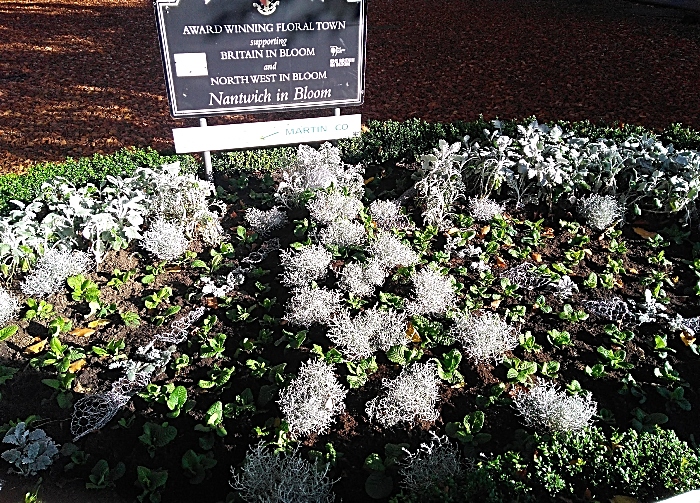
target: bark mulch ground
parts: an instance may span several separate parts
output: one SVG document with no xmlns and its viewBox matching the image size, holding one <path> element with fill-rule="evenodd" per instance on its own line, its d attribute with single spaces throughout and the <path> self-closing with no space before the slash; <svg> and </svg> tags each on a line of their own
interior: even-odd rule
<svg viewBox="0 0 700 503">
<path fill-rule="evenodd" d="M 660 129 L 676 121 L 700 129 L 700 26 L 694 13 L 615 0 L 505 0 L 436 2 L 424 0 L 369 2 L 365 105 L 343 113 L 363 113 L 363 119 L 404 119 L 417 117 L 431 121 L 472 120 L 478 117 L 511 119 L 536 115 L 540 121 L 563 119 L 632 123 Z M 39 162 L 113 152 L 124 146 L 150 146 L 162 151 L 172 150 L 171 128 L 197 125 L 197 120 L 173 120 L 169 115 L 151 1 L 131 0 L 0 0 L 0 173 L 20 172 Z M 210 121 L 215 124 L 288 118 L 281 113 L 222 117 Z"/>
</svg>

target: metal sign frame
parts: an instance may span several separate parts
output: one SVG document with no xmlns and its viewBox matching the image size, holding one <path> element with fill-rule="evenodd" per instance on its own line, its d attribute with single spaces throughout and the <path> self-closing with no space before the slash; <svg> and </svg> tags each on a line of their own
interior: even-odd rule
<svg viewBox="0 0 700 503">
<path fill-rule="evenodd" d="M 175 118 L 200 118 L 208 116 L 247 113 L 278 112 L 325 108 L 335 108 L 362 105 L 364 101 L 366 37 L 366 0 L 214 0 L 153 0 L 171 116 Z M 286 33 L 291 33 L 297 42 L 307 42 L 319 52 L 312 58 L 297 58 L 314 63 L 319 70 L 303 72 L 309 68 L 299 68 L 299 72 L 283 72 L 289 81 L 290 75 L 332 76 L 325 79 L 315 79 L 345 94 L 341 99 L 333 99 L 332 90 L 325 94 L 312 86 L 314 82 L 300 82 L 291 96 L 278 85 L 256 87 L 255 93 L 242 91 L 238 96 L 235 84 L 211 90 L 214 80 L 224 78 L 228 82 L 236 82 L 232 76 L 210 75 L 210 71 L 221 73 L 222 62 L 215 57 L 227 52 L 234 56 L 259 56 L 246 44 L 235 46 L 236 41 L 256 41 L 280 39 Z M 344 46 L 344 38 L 339 36 L 337 46 L 326 47 L 335 34 L 320 31 L 327 21 L 310 20 L 304 9 L 318 12 L 322 8 L 351 12 L 352 7 L 360 10 L 357 24 L 343 25 L 343 30 L 354 43 Z M 259 19 L 259 26 L 271 25 L 274 31 L 266 33 L 245 34 L 237 40 L 238 33 L 223 33 L 222 27 L 253 26 L 252 23 L 237 24 L 211 23 L 221 18 L 224 11 L 230 20 L 239 13 L 250 18 Z M 175 37 L 175 33 L 183 32 L 182 24 L 173 28 L 178 15 L 183 17 L 185 4 L 190 11 L 202 12 L 203 19 L 187 19 L 191 26 L 184 26 L 185 33 L 190 27 L 198 33 Z M 188 106 L 185 101 L 194 99 L 186 93 L 205 92 L 200 89 L 208 89 L 210 106 Z M 264 57 L 254 63 L 260 66 L 258 77 L 265 75 L 263 68 L 265 63 L 275 68 L 279 60 L 260 50 Z M 250 97 L 260 99 L 263 103 L 226 103 L 226 98 L 243 100 Z M 351 58 L 333 58 L 333 48 L 355 56 Z M 229 67 L 234 71 L 249 63 L 237 61 Z M 301 29 L 292 32 L 278 29 L 291 26 Z M 296 22 L 284 17 L 285 9 L 289 9 L 288 16 L 295 16 Z M 291 46 L 285 50 L 301 52 L 303 48 Z M 342 67 L 333 67 L 333 60 L 342 63 Z M 178 77 L 178 64 L 184 69 Z M 327 65 L 325 71 L 320 65 L 324 60 Z M 305 89 L 300 98 L 297 89 Z M 334 74 L 340 76 L 338 81 L 332 79 Z M 273 11 L 268 14 L 262 13 L 265 9 Z M 219 13 L 218 17 L 212 18 L 213 13 Z M 247 77 L 245 73 L 235 77 Z M 174 9 L 183 9 L 181 14 Z M 278 101 L 286 96 L 287 100 Z"/>
</svg>

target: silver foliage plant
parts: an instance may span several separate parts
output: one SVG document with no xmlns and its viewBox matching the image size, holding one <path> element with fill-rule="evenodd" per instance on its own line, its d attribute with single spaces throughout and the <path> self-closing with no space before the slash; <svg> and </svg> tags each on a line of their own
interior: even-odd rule
<svg viewBox="0 0 700 503">
<path fill-rule="evenodd" d="M 303 199 L 305 193 L 328 189 L 334 187 L 338 190 L 344 190 L 350 196 L 360 199 L 364 193 L 364 182 L 363 177 L 364 169 L 360 166 L 352 166 L 344 165 L 341 159 L 340 151 L 329 143 L 325 143 L 317 150 L 306 145 L 300 145 L 297 152 L 297 157 L 294 163 L 282 171 L 281 175 L 282 179 L 275 194 L 276 199 L 282 204 L 289 207 L 298 205 Z"/>
<path fill-rule="evenodd" d="M 470 314 L 456 319 L 450 333 L 453 338 L 461 342 L 467 355 L 477 363 L 488 362 L 498 363 L 502 361 L 505 352 L 512 350 L 518 345 L 517 329 L 500 318 L 498 314 L 490 312 L 484 312 L 479 315 Z"/>
<path fill-rule="evenodd" d="M 19 301 L 15 297 L 2 287 L 0 287 L 0 327 L 4 326 L 18 315 L 20 307 Z"/>
<path fill-rule="evenodd" d="M 366 403 L 366 412 L 370 420 L 379 424 L 384 427 L 391 427 L 403 422 L 412 422 L 417 419 L 427 421 L 434 421 L 440 416 L 437 407 L 439 396 L 439 379 L 435 363 L 430 362 L 426 363 L 413 363 L 403 369 L 400 375 L 394 379 L 383 379 L 382 388 L 378 396 Z"/>
<path fill-rule="evenodd" d="M 309 327 L 315 323 L 324 324 L 328 324 L 331 317 L 341 309 L 341 302 L 342 296 L 340 292 L 323 288 L 312 288 L 308 286 L 292 289 L 292 294 L 285 308 L 285 314 L 284 319 L 288 321 L 291 325 Z"/>
<path fill-rule="evenodd" d="M 391 309 L 381 310 L 375 307 L 361 312 L 353 318 L 348 310 L 341 310 L 331 322 L 327 337 L 341 349 L 343 355 L 350 360 L 366 358 L 378 350 L 385 351 L 396 345 L 406 345 L 407 341 L 406 330 L 406 314 Z"/>
<path fill-rule="evenodd" d="M 597 404 L 592 398 L 592 394 L 570 396 L 564 391 L 560 391 L 557 385 L 549 382 L 538 381 L 536 385 L 528 390 L 520 389 L 513 399 L 515 408 L 521 415 L 528 426 L 538 429 L 553 432 L 577 432 L 590 425 L 597 410 Z"/>
<path fill-rule="evenodd" d="M 338 220 L 351 220 L 355 218 L 363 207 L 363 203 L 358 198 L 344 194 L 336 190 L 327 192 L 321 191 L 317 192 L 315 198 L 307 203 L 307 208 L 312 219 L 321 224 L 331 224 Z"/>
<path fill-rule="evenodd" d="M 25 422 L 20 422 L 8 430 L 3 439 L 3 443 L 14 446 L 2 452 L 1 458 L 15 467 L 8 471 L 25 476 L 35 475 L 39 471 L 47 469 L 59 455 L 58 447 L 51 437 L 47 436 L 43 429 L 27 430 Z"/>
<path fill-rule="evenodd" d="M 424 494 L 437 484 L 443 482 L 447 479 L 459 477 L 463 470 L 458 448 L 445 436 L 438 436 L 431 432 L 432 438 L 429 443 L 422 443 L 415 453 L 404 449 L 407 455 L 400 463 L 399 473 L 402 478 L 401 485 L 410 494 Z"/>
<path fill-rule="evenodd" d="M 316 244 L 305 247 L 300 250 L 282 250 L 279 255 L 280 259 L 280 263 L 284 269 L 281 282 L 286 286 L 293 287 L 298 287 L 307 285 L 311 282 L 324 277 L 328 272 L 330 263 L 332 259 L 332 254 L 322 245 Z"/>
<path fill-rule="evenodd" d="M 482 222 L 490 222 L 496 215 L 501 216 L 504 210 L 504 206 L 487 197 L 470 197 L 468 200 L 468 206 L 469 214 L 476 220 Z"/>
<path fill-rule="evenodd" d="M 330 246 L 333 245 L 341 247 L 345 247 L 354 245 L 356 246 L 364 244 L 367 240 L 367 236 L 365 228 L 361 223 L 344 219 L 340 219 L 333 222 L 323 229 L 318 232 L 318 239 L 322 244 Z"/>
<path fill-rule="evenodd" d="M 148 230 L 143 235 L 141 242 L 142 247 L 160 260 L 165 260 L 172 261 L 183 255 L 187 249 L 190 243 L 186 236 L 184 227 L 180 223 L 166 221 L 163 217 L 159 217 L 152 221 Z"/>
<path fill-rule="evenodd" d="M 282 227 L 287 224 L 288 219 L 285 211 L 276 206 L 268 210 L 262 210 L 253 207 L 246 209 L 244 217 L 245 221 L 254 231 L 263 236 L 267 235 L 271 232 Z"/>
<path fill-rule="evenodd" d="M 68 277 L 85 273 L 93 264 L 92 260 L 87 253 L 80 251 L 72 251 L 54 248 L 49 250 L 38 260 L 36 265 L 21 283 L 21 288 L 24 294 L 29 296 L 44 297 L 54 294 L 65 287 L 65 282 Z"/>
<path fill-rule="evenodd" d="M 577 208 L 578 214 L 585 219 L 588 226 L 597 231 L 602 231 L 614 225 L 624 217 L 624 208 L 615 197 L 608 195 L 590 194 L 580 199 Z"/>
<path fill-rule="evenodd" d="M 353 262 L 346 263 L 340 273 L 341 276 L 338 284 L 339 288 L 357 297 L 366 297 L 372 295 L 377 287 L 382 285 L 388 274 L 387 270 L 380 261 L 375 258 L 372 258 L 365 263 Z"/>
<path fill-rule="evenodd" d="M 398 201 L 388 200 L 381 200 L 377 199 L 371 203 L 368 209 L 371 217 L 379 229 L 385 230 L 398 229 L 406 229 L 410 227 L 410 223 L 407 217 L 400 212 L 401 206 Z"/>
<path fill-rule="evenodd" d="M 387 231 L 377 232 L 375 239 L 371 241 L 367 249 L 370 256 L 375 259 L 380 266 L 388 270 L 400 265 L 405 267 L 409 267 L 418 263 L 420 258 L 416 252 L 412 250 L 410 246 L 402 242 L 399 238 Z"/>
<path fill-rule="evenodd" d="M 324 434 L 328 431 L 336 416 L 343 412 L 345 408 L 344 400 L 348 391 L 339 383 L 334 371 L 333 366 L 321 360 L 311 360 L 302 363 L 298 376 L 291 381 L 287 387 L 279 392 L 278 403 L 281 411 L 289 425 L 290 432 L 297 437 L 304 437 L 314 433 Z"/>
<path fill-rule="evenodd" d="M 233 479 L 230 483 L 231 487 L 236 490 L 242 499 L 249 503 L 331 503 L 336 498 L 332 492 L 332 482 L 328 477 L 329 464 L 314 464 L 303 459 L 297 451 L 290 453 L 276 453 L 261 440 L 257 445 L 251 446 L 246 456 L 243 467 L 238 471 L 232 468 Z"/>
<path fill-rule="evenodd" d="M 457 200 L 464 196 L 465 188 L 462 177 L 462 169 L 466 161 L 465 157 L 458 154 L 461 146 L 460 142 L 449 145 L 445 140 L 439 140 L 439 148 L 435 149 L 433 154 L 422 155 L 422 166 L 416 174 L 418 179 L 414 185 L 417 192 L 416 197 L 423 210 L 422 214 L 425 225 L 433 225 L 441 229 L 445 229 L 451 226 L 450 218 L 453 214 L 453 207 Z"/>
<path fill-rule="evenodd" d="M 406 310 L 409 314 L 428 315 L 443 315 L 451 308 L 456 307 L 457 297 L 450 276 L 444 276 L 437 271 L 431 268 L 426 268 L 417 272 L 412 276 L 413 286 L 413 296 L 406 306 Z"/>
</svg>

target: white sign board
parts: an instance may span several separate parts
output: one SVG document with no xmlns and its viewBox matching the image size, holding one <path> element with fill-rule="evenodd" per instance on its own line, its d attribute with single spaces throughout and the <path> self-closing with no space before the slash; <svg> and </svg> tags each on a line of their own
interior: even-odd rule
<svg viewBox="0 0 700 503">
<path fill-rule="evenodd" d="M 361 114 L 353 114 L 281 121 L 275 121 L 173 129 L 173 134 L 176 154 L 251 148 L 317 142 L 359 136 L 361 131 Z"/>
</svg>

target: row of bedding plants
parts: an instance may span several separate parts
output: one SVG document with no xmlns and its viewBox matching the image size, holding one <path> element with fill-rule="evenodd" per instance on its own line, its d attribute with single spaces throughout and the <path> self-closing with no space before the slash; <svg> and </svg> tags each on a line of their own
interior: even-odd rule
<svg viewBox="0 0 700 503">
<path fill-rule="evenodd" d="M 480 137 L 450 144 L 444 141 L 414 165 L 353 165 L 344 163 L 336 146 L 302 147 L 280 171 L 229 173 L 217 186 L 180 172 L 177 164 L 138 169 L 129 177 L 109 176 L 103 183 L 76 187 L 64 178 L 43 186 L 37 199 L 16 205 L 0 222 L 0 255 L 5 287 L 0 293 L 0 430 L 4 436 L 2 458 L 12 472 L 29 476 L 50 468 L 54 476 L 84 477 L 88 489 L 114 488 L 139 501 L 186 501 L 205 482 L 213 501 L 318 501 L 374 499 L 442 501 L 592 501 L 622 495 L 646 501 L 698 487 L 700 464 L 692 433 L 697 420 L 697 347 L 700 246 L 694 225 L 700 155 L 642 135 L 618 141 L 583 138 L 534 122 L 507 133 L 498 121 Z"/>
</svg>

